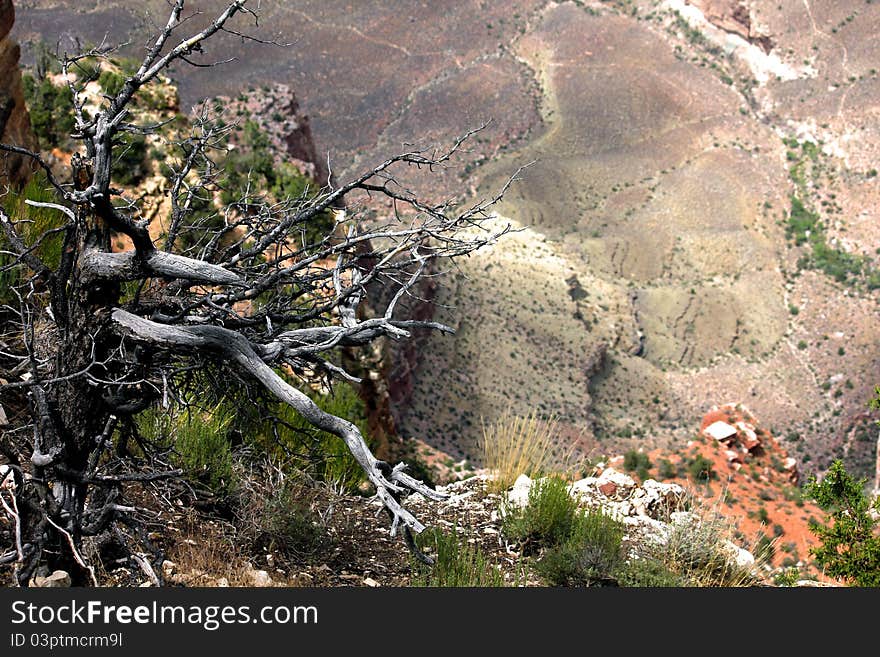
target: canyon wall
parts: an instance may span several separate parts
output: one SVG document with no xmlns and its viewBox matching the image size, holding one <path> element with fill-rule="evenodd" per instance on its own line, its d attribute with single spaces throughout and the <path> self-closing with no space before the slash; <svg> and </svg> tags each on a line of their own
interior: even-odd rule
<svg viewBox="0 0 880 657">
<path fill-rule="evenodd" d="M 19 67 L 20 47 L 9 35 L 15 19 L 15 12 L 12 0 L 0 0 L 0 143 L 10 144 L 32 149 L 37 145 L 31 130 L 29 117 L 24 99 L 21 75 Z M 0 160 L 0 186 L 10 183 L 15 186 L 22 186 L 29 178 L 32 170 L 30 163 L 26 158 L 5 153 Z"/>
</svg>

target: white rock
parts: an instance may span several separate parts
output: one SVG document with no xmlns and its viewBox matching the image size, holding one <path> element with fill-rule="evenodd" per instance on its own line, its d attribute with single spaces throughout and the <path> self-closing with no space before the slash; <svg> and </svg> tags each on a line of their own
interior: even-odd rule
<svg viewBox="0 0 880 657">
<path fill-rule="evenodd" d="M 732 563 L 741 568 L 749 569 L 755 565 L 755 556 L 750 552 L 728 540 L 725 540 L 724 545 L 731 559 Z"/>
<path fill-rule="evenodd" d="M 378 587 L 379 583 L 375 580 L 369 577 L 368 577 L 363 580 L 363 584 L 366 586 L 371 587 Z"/>
<path fill-rule="evenodd" d="M 627 538 L 633 543 L 645 545 L 661 545 L 665 544 L 668 538 L 670 527 L 668 524 L 643 515 L 623 517 L 623 522 L 626 528 Z"/>
<path fill-rule="evenodd" d="M 512 506 L 517 507 L 523 507 L 527 506 L 529 493 L 534 483 L 528 475 L 522 474 L 516 480 L 512 488 L 507 496 L 507 503 Z"/>
<path fill-rule="evenodd" d="M 658 482 L 652 479 L 648 479 L 642 485 L 632 496 L 632 501 L 637 513 L 643 515 L 660 520 L 666 520 L 670 515 L 683 509 L 686 505 L 686 490 L 677 484 Z"/>
<path fill-rule="evenodd" d="M 230 586 L 229 583 L 228 579 L 226 577 L 222 577 L 218 579 L 216 583 L 217 587 L 225 588 Z"/>
<path fill-rule="evenodd" d="M 635 481 L 629 476 L 610 467 L 604 470 L 598 479 L 597 485 L 601 486 L 607 483 L 614 483 L 619 489 L 624 489 L 624 491 L 630 491 L 637 486 Z"/>
<path fill-rule="evenodd" d="M 570 487 L 570 493 L 574 496 L 587 495 L 594 497 L 598 492 L 598 478 L 594 477 L 588 477 L 572 483 Z"/>
<path fill-rule="evenodd" d="M 267 571 L 263 570 L 251 570 L 249 573 L 253 586 L 258 587 L 268 587 L 272 586 L 273 582 Z"/>
<path fill-rule="evenodd" d="M 705 428 L 703 434 L 718 441 L 726 441 L 735 437 L 737 433 L 737 429 L 733 426 L 726 422 L 718 420 Z"/>
</svg>

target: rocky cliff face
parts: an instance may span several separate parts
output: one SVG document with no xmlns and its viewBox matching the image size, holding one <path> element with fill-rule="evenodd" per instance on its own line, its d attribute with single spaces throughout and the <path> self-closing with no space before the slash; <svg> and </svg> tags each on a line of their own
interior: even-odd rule
<svg viewBox="0 0 880 657">
<path fill-rule="evenodd" d="M 328 173 L 326 159 L 318 156 L 311 128 L 309 117 L 301 112 L 299 102 L 293 90 L 288 85 L 276 84 L 242 92 L 235 98 L 219 97 L 215 100 L 223 106 L 227 115 L 233 117 L 247 116 L 250 120 L 255 121 L 268 136 L 277 161 L 291 164 L 323 186 L 327 183 Z"/>
<path fill-rule="evenodd" d="M 12 0 L 0 0 L 0 142 L 33 149 L 36 143 L 30 127 L 30 121 L 24 99 L 21 76 L 19 68 L 20 46 L 8 36 L 15 20 L 15 12 Z M 30 163 L 20 156 L 4 155 L 0 165 L 0 185 L 10 183 L 16 186 L 21 186 L 29 179 L 31 171 Z"/>
</svg>

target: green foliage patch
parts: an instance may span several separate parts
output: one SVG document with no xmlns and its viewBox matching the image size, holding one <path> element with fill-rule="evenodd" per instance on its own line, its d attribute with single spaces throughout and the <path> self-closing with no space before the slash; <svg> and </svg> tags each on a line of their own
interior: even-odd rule
<svg viewBox="0 0 880 657">
<path fill-rule="evenodd" d="M 841 460 L 835 460 L 820 482 L 814 475 L 805 487 L 805 494 L 816 502 L 818 506 L 828 513 L 825 524 L 814 520 L 810 522 L 810 530 L 822 541 L 818 547 L 811 548 L 810 552 L 832 577 L 839 578 L 858 586 L 880 587 L 880 537 L 877 532 L 877 521 L 871 517 L 872 502 L 865 492 L 865 480 L 858 481 L 847 472 Z M 875 500 L 872 506 L 880 512 L 880 500 Z"/>
</svg>

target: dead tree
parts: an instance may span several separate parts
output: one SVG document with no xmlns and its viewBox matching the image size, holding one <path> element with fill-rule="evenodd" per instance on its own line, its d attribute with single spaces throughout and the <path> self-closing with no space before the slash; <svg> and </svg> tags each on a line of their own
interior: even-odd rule
<svg viewBox="0 0 880 657">
<path fill-rule="evenodd" d="M 438 264 L 466 255 L 499 237 L 483 225 L 500 194 L 471 206 L 423 201 L 397 181 L 402 167 L 435 171 L 461 150 L 464 137 L 445 150 L 411 150 L 389 158 L 342 185 L 325 180 L 319 194 L 271 201 L 256 190 L 242 190 L 237 200 L 204 219 L 191 211 L 198 199 L 215 198 L 217 176 L 216 156 L 225 131 L 206 113 L 193 122 L 191 134 L 176 144 L 171 164 L 171 210 L 162 239 L 152 236 L 139 203 L 114 186 L 112 167 L 129 134 L 147 134 L 156 127 L 131 123 L 130 104 L 141 90 L 174 63 L 204 65 L 201 44 L 222 32 L 245 36 L 232 22 L 258 18 L 243 0 L 233 2 L 204 29 L 188 32 L 183 0 L 175 0 L 168 19 L 133 75 L 91 115 L 84 108 L 82 88 L 70 75 L 79 151 L 72 159 L 69 176 L 57 177 L 39 154 L 5 144 L 1 150 L 27 155 L 42 169 L 57 198 L 53 203 L 30 203 L 58 213 L 58 227 L 28 240 L 24 217 L 13 216 L 0 203 L 0 221 L 11 262 L 5 268 L 19 270 L 18 303 L 8 305 L 3 357 L 14 377 L 0 387 L 0 394 L 27 396 L 28 420 L 6 431 L 24 447 L 5 450 L 9 465 L 2 468 L 1 511 L 14 525 L 15 544 L 0 554 L 0 562 L 15 563 L 18 584 L 26 585 L 38 564 L 49 562 L 82 573 L 81 540 L 121 523 L 134 524 L 136 508 L 124 500 L 124 484 L 179 477 L 179 470 L 151 467 L 113 446 L 112 436 L 132 425 L 131 416 L 172 396 L 181 372 L 208 364 L 290 406 L 311 424 L 344 440 L 390 515 L 391 534 L 402 529 L 409 542 L 425 526 L 405 508 L 405 494 L 414 490 L 436 501 L 443 496 L 407 474 L 405 464 L 391 465 L 375 458 L 355 424 L 325 412 L 280 372 L 322 372 L 334 377 L 354 379 L 328 356 L 337 348 L 365 345 L 381 338 L 407 339 L 417 327 L 452 333 L 446 325 L 401 319 L 395 313 L 423 276 L 435 274 Z M 310 227 L 354 193 L 391 200 L 390 216 L 365 219 L 356 212 L 336 211 L 335 227 L 310 240 Z M 388 301 L 373 318 L 358 313 L 359 305 L 377 285 Z M 42 261 L 37 246 L 59 234 L 63 244 L 58 265 Z M 64 74 L 108 53 L 101 49 L 61 58 Z M 130 239 L 131 249 L 119 251 L 110 246 L 121 235 Z M 201 239 L 183 246 L 180 235 L 197 229 Z"/>
</svg>

